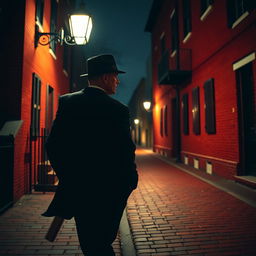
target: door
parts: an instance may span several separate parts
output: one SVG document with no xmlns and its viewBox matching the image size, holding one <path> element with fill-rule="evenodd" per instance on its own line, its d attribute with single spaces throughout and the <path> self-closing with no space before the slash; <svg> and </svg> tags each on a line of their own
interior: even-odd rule
<svg viewBox="0 0 256 256">
<path fill-rule="evenodd" d="M 176 158 L 178 153 L 178 123 L 177 123 L 179 119 L 178 120 L 177 111 L 177 98 L 173 98 L 171 101 L 172 111 L 171 115 L 172 115 L 172 148 L 173 149 L 172 154 L 173 157 Z"/>
<path fill-rule="evenodd" d="M 48 84 L 47 88 L 46 103 L 46 116 L 45 121 L 46 119 L 46 126 L 45 124 L 46 129 L 46 133 L 49 134 L 52 125 L 53 119 L 53 115 L 54 93 L 54 89 L 50 86 Z"/>
<path fill-rule="evenodd" d="M 254 84 L 253 79 L 252 63 L 250 63 L 245 65 L 236 71 L 237 86 L 238 92 L 238 102 L 239 110 L 238 108 L 239 120 L 240 144 L 241 175 L 251 175 L 256 176 L 256 160 L 255 156 L 256 144 L 256 120 Z"/>
</svg>

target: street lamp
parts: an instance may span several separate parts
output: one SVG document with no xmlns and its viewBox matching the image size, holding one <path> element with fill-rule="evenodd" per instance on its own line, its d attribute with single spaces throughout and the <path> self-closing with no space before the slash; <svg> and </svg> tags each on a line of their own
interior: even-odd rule
<svg viewBox="0 0 256 256">
<path fill-rule="evenodd" d="M 64 42 L 65 43 L 69 45 L 84 45 L 88 43 L 90 36 L 92 28 L 92 20 L 91 16 L 82 11 L 78 10 L 80 11 L 74 13 L 69 16 L 69 23 L 70 31 L 71 35 L 66 35 L 64 34 L 64 30 L 62 27 L 58 33 L 54 32 L 46 32 L 48 33 L 43 32 L 39 32 L 39 28 L 37 24 L 35 27 L 35 46 L 36 48 L 39 44 L 43 45 L 47 45 L 51 43 L 51 41 L 58 41 L 62 46 Z"/>
<path fill-rule="evenodd" d="M 151 106 L 151 102 L 149 101 L 144 101 L 143 104 L 145 110 L 148 111 L 149 111 Z"/>
<path fill-rule="evenodd" d="M 139 124 L 140 120 L 138 119 L 134 119 L 134 124 L 137 125 Z"/>
</svg>

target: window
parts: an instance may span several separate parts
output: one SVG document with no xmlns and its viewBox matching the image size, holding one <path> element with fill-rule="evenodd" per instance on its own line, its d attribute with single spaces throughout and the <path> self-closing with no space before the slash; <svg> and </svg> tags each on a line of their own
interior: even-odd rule
<svg viewBox="0 0 256 256">
<path fill-rule="evenodd" d="M 44 4 L 44 0 L 36 0 L 36 22 L 40 25 L 42 26 L 43 24 L 43 20 Z"/>
<path fill-rule="evenodd" d="M 160 135 L 163 136 L 163 108 L 161 108 L 160 115 Z"/>
<path fill-rule="evenodd" d="M 182 96 L 182 108 L 183 124 L 183 133 L 186 135 L 190 134 L 189 133 L 189 123 L 188 106 L 188 95 L 187 93 Z"/>
<path fill-rule="evenodd" d="M 200 108 L 199 87 L 197 87 L 192 90 L 192 108 L 193 126 L 193 130 L 194 134 L 199 135 L 200 133 Z"/>
<path fill-rule="evenodd" d="M 164 56 L 166 49 L 166 41 L 165 34 L 163 34 L 161 38 L 161 55 Z"/>
<path fill-rule="evenodd" d="M 175 52 L 178 48 L 178 19 L 177 14 L 175 9 L 171 18 L 171 40 L 172 52 Z"/>
<path fill-rule="evenodd" d="M 46 113 L 45 120 L 45 125 L 46 131 L 48 134 L 50 130 L 52 125 L 53 119 L 54 110 L 53 112 L 54 106 L 54 89 L 49 85 L 47 86 L 46 101 L 46 110 L 45 115 Z"/>
<path fill-rule="evenodd" d="M 167 104 L 164 108 L 164 135 L 167 136 L 168 136 L 168 117 Z"/>
<path fill-rule="evenodd" d="M 191 30 L 191 13 L 190 0 L 183 0 L 183 24 L 184 34 L 184 38 L 185 38 L 190 34 Z"/>
<path fill-rule="evenodd" d="M 227 0 L 227 9 L 228 23 L 228 27 L 235 27 L 242 19 L 248 15 L 248 11 L 249 12 L 256 8 L 256 1 L 248 0 Z"/>
<path fill-rule="evenodd" d="M 31 121 L 31 135 L 32 137 L 39 136 L 40 132 L 40 113 L 41 105 L 40 107 L 41 97 L 41 81 L 39 77 L 34 73 L 33 72 L 32 83 L 32 102 Z"/>
<path fill-rule="evenodd" d="M 57 31 L 57 4 L 56 0 L 51 0 L 51 12 L 50 25 L 50 29 L 51 33 L 56 33 Z M 54 39 L 53 41 L 54 36 L 51 36 L 51 40 L 52 40 L 50 43 L 50 47 L 53 52 L 56 53 L 56 47 L 57 43 Z"/>
<path fill-rule="evenodd" d="M 213 0 L 201 0 L 201 9 L 200 12 L 202 16 L 213 3 Z"/>
<path fill-rule="evenodd" d="M 215 134 L 216 132 L 216 126 L 215 109 L 215 105 L 214 86 L 214 79 L 208 79 L 204 84 L 204 89 L 205 107 L 205 128 L 207 133 L 210 134 Z"/>
</svg>

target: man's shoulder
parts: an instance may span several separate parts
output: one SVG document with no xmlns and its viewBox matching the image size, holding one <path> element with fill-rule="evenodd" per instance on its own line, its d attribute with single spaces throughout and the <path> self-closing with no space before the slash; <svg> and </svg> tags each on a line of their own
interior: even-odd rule
<svg viewBox="0 0 256 256">
<path fill-rule="evenodd" d="M 115 109 L 120 110 L 118 111 L 128 112 L 128 106 L 115 99 L 111 97 L 108 97 L 108 101 L 110 106 Z"/>
<path fill-rule="evenodd" d="M 60 96 L 60 100 L 61 100 L 65 101 L 70 99 L 77 98 L 81 97 L 83 95 L 83 91 L 81 90 L 79 91 L 73 92 L 64 94 Z"/>
</svg>

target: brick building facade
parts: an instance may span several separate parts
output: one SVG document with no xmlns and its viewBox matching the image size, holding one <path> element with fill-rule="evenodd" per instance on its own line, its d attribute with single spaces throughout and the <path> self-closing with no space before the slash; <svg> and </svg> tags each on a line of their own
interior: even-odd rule
<svg viewBox="0 0 256 256">
<path fill-rule="evenodd" d="M 34 153 L 33 143 L 36 143 L 38 137 L 43 131 L 46 133 L 50 130 L 53 119 L 58 106 L 58 97 L 63 94 L 69 92 L 71 82 L 70 78 L 71 72 L 70 64 L 71 56 L 71 49 L 54 41 L 47 45 L 35 45 L 35 30 L 37 27 L 40 32 L 56 32 L 62 27 L 66 30 L 65 20 L 67 20 L 67 11 L 72 7 L 70 1 L 62 0 L 22 0 L 16 2 L 14 6 L 4 1 L 1 5 L 1 28 L 2 32 L 5 36 L 1 42 L 1 57 L 3 64 L 1 77 L 0 98 L 0 144 L 4 141 L 9 134 L 11 129 L 15 129 L 15 135 L 12 135 L 14 144 L 13 155 L 6 163 L 4 155 L 4 146 L 2 144 L 0 169 L 4 169 L 9 168 L 8 173 L 12 172 L 12 175 L 6 175 L 0 172 L 0 179 L 2 180 L 0 192 L 4 194 L 7 190 L 10 191 L 9 202 L 0 203 L 0 209 L 18 200 L 22 195 L 31 191 L 38 180 L 37 174 L 30 167 L 41 152 Z"/>
<path fill-rule="evenodd" d="M 174 157 L 187 164 L 211 174 L 215 174 L 231 180 L 237 179 L 252 184 L 256 173 L 256 164 L 254 153 L 256 146 L 256 106 L 255 101 L 256 83 L 256 63 L 255 58 L 256 42 L 255 38 L 256 30 L 256 11 L 254 1 L 238 0 L 204 0 L 200 1 L 182 0 L 154 0 L 150 11 L 145 30 L 152 33 L 153 100 L 154 151 L 158 152 L 169 157 Z"/>
</svg>

